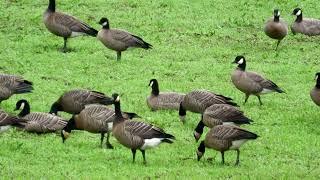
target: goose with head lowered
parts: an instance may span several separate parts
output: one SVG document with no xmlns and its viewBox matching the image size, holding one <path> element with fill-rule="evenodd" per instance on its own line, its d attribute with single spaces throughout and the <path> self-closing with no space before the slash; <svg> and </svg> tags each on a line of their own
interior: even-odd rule
<svg viewBox="0 0 320 180">
<path fill-rule="evenodd" d="M 56 11 L 56 1 L 54 0 L 49 0 L 49 4 L 47 9 L 46 10 L 43 15 L 43 21 L 47 29 L 53 34 L 60 37 L 63 37 L 64 41 L 64 45 L 62 49 L 62 52 L 67 52 L 67 39 L 70 38 L 85 35 L 96 37 L 98 31 L 81 21 L 74 17 L 64 13 Z"/>
<path fill-rule="evenodd" d="M 225 162 L 224 155 L 225 151 L 232 150 L 238 151 L 237 152 L 237 157 L 235 165 L 239 165 L 240 148 L 243 144 L 249 140 L 253 140 L 258 138 L 257 134 L 251 132 L 233 125 L 218 125 L 211 129 L 210 130 L 207 134 L 205 140 L 201 142 L 197 150 L 197 154 L 198 162 L 204 154 L 205 152 L 205 148 L 210 148 L 221 152 L 222 160 L 222 164 L 226 163 Z"/>
<path fill-rule="evenodd" d="M 0 132 L 4 132 L 12 127 L 24 128 L 24 125 L 26 122 L 27 121 L 16 116 L 10 114 L 0 109 Z"/>
<path fill-rule="evenodd" d="M 169 143 L 173 143 L 174 136 L 170 134 L 165 133 L 162 129 L 150 124 L 144 122 L 136 121 L 129 121 L 122 116 L 120 105 L 120 96 L 117 94 L 113 94 L 115 110 L 115 118 L 112 131 L 114 137 L 124 146 L 131 149 L 133 157 L 133 162 L 135 162 L 136 149 L 142 151 L 143 161 L 146 165 L 145 151 L 146 149 L 153 148 L 157 146 L 163 142 Z"/>
<path fill-rule="evenodd" d="M 154 111 L 154 110 L 165 109 L 169 109 L 178 110 L 183 99 L 185 95 L 185 94 L 173 92 L 160 92 L 159 89 L 159 85 L 157 80 L 155 79 L 151 79 L 149 83 L 149 85 L 152 89 L 151 93 L 147 98 L 147 104 L 150 109 Z"/>
<path fill-rule="evenodd" d="M 291 25 L 291 29 L 293 33 L 293 34 L 300 33 L 305 35 L 312 36 L 320 35 L 320 20 L 311 18 L 303 18 L 302 11 L 302 9 L 300 8 L 296 8 L 292 11 L 294 12 L 291 14 L 296 16 L 296 18 L 295 22 Z"/>
<path fill-rule="evenodd" d="M 106 132 L 107 134 L 107 138 L 106 145 L 108 149 L 113 149 L 113 147 L 110 142 L 109 140 L 111 131 L 112 131 L 113 122 L 115 119 L 115 113 L 113 109 L 109 108 L 104 105 L 96 104 L 89 104 L 91 105 L 86 105 L 84 109 L 78 114 L 74 115 L 73 116 L 68 122 L 68 123 L 63 129 L 61 132 L 61 136 L 64 144 L 66 139 L 70 136 L 72 130 L 84 130 L 93 133 L 100 133 L 101 135 L 101 139 L 100 146 L 102 147 L 103 142 L 105 135 Z M 122 112 L 123 116 L 128 119 L 137 118 L 139 117 L 136 113 Z"/>
<path fill-rule="evenodd" d="M 63 111 L 72 114 L 77 114 L 81 112 L 85 107 L 85 105 L 92 104 L 96 104 L 111 105 L 113 102 L 112 98 L 107 96 L 103 93 L 96 91 L 81 89 L 74 89 L 76 90 L 71 90 L 66 92 L 60 96 L 58 100 L 52 104 L 50 111 L 50 113 L 58 115 L 56 114 L 60 111 Z"/>
<path fill-rule="evenodd" d="M 218 94 L 205 90 L 195 90 L 188 93 L 186 94 L 183 100 L 180 104 L 179 110 L 179 114 L 180 120 L 184 123 L 185 123 L 185 119 L 186 113 L 187 110 L 195 113 L 199 113 L 202 114 L 205 110 L 205 109 L 214 104 L 228 104 L 233 106 L 237 106 L 236 102 L 232 102 L 232 98 L 231 98 Z"/>
<path fill-rule="evenodd" d="M 244 104 L 246 103 L 250 95 L 256 95 L 258 99 L 261 106 L 262 104 L 260 96 L 260 95 L 269 93 L 273 92 L 284 93 L 284 91 L 273 82 L 254 72 L 246 71 L 246 59 L 242 56 L 237 56 L 233 62 L 233 63 L 238 64 L 238 66 L 234 71 L 231 76 L 231 78 L 232 82 L 237 89 L 244 93 L 245 93 L 245 99 Z"/>
<path fill-rule="evenodd" d="M 278 40 L 276 47 L 276 51 L 277 50 L 280 43 L 283 38 L 287 35 L 288 31 L 288 27 L 286 22 L 281 18 L 280 17 L 280 10 L 276 9 L 274 11 L 274 17 L 269 19 L 266 23 L 264 29 L 264 31 L 268 37 Z"/>
<path fill-rule="evenodd" d="M 38 112 L 30 112 L 30 106 L 28 101 L 23 99 L 21 100 L 17 101 L 15 110 L 19 110 L 22 109 L 18 116 L 23 119 L 27 121 L 26 122 L 24 126 L 24 130 L 28 132 L 41 133 L 46 133 L 55 132 L 61 130 L 67 125 L 67 121 L 62 118 L 48 113 Z"/>
<path fill-rule="evenodd" d="M 129 48 L 139 48 L 148 49 L 152 48 L 152 45 L 146 42 L 141 38 L 126 31 L 117 29 L 111 29 L 110 27 L 109 20 L 105 17 L 100 19 L 99 24 L 102 25 L 102 28 L 98 33 L 97 37 L 101 42 L 104 45 L 108 48 L 117 52 L 117 60 L 121 60 L 121 53 Z"/>
<path fill-rule="evenodd" d="M 226 104 L 214 104 L 206 109 L 202 115 L 202 117 L 194 131 L 194 137 L 197 142 L 200 138 L 203 132 L 204 126 L 206 126 L 210 128 L 212 128 L 218 125 L 229 124 L 235 125 L 239 126 L 245 124 L 249 124 L 253 121 L 252 120 L 245 116 L 243 112 L 244 111 L 241 111 L 236 107 Z"/>
</svg>

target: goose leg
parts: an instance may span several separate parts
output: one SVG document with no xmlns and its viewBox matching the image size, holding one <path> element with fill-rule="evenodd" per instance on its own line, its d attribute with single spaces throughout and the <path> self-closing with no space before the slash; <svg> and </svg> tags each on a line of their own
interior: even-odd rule
<svg viewBox="0 0 320 180">
<path fill-rule="evenodd" d="M 121 51 L 117 51 L 117 60 L 121 60 Z"/>
<path fill-rule="evenodd" d="M 260 95 L 257 95 L 260 105 L 260 106 L 263 105 L 261 100 Z"/>
<path fill-rule="evenodd" d="M 140 150 L 142 153 L 143 159 L 143 163 L 146 164 L 145 151 L 146 150 Z"/>
<path fill-rule="evenodd" d="M 103 133 L 101 133 L 101 137 L 100 142 L 101 140 L 100 145 L 102 149 L 102 146 L 105 134 Z"/>
<path fill-rule="evenodd" d="M 225 164 L 224 153 L 224 151 L 221 152 L 222 160 L 222 164 Z"/>
<path fill-rule="evenodd" d="M 133 163 L 135 163 L 135 161 L 136 149 L 131 149 L 133 157 Z"/>
<path fill-rule="evenodd" d="M 62 52 L 65 53 L 67 52 L 67 38 L 64 37 L 64 45 L 62 49 Z"/>
<path fill-rule="evenodd" d="M 239 165 L 239 161 L 240 151 L 239 149 L 235 150 L 237 151 L 237 157 L 235 165 Z"/>
<path fill-rule="evenodd" d="M 113 149 L 113 146 L 111 144 L 109 140 L 110 136 L 110 132 L 107 132 L 107 140 L 106 145 L 108 149 Z"/>
<path fill-rule="evenodd" d="M 245 94 L 245 100 L 243 104 L 244 106 L 248 100 L 249 96 L 248 94 Z"/>
<path fill-rule="evenodd" d="M 278 40 L 277 45 L 275 51 L 277 51 L 279 45 L 281 41 L 282 40 Z"/>
</svg>

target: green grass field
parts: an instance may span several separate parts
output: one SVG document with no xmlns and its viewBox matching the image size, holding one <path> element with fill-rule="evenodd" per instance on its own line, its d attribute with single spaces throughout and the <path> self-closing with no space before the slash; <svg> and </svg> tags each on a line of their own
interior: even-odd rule
<svg viewBox="0 0 320 180">
<path fill-rule="evenodd" d="M 101 17 L 109 17 L 111 27 L 127 30 L 142 37 L 155 47 L 151 50 L 135 49 L 122 53 L 122 61 L 116 61 L 116 53 L 105 48 L 97 39 L 90 37 L 71 38 L 68 45 L 73 51 L 65 54 L 58 51 L 63 44 L 63 39 L 55 36 L 47 31 L 42 21 L 42 14 L 47 7 L 47 0 L 1 0 L 0 5 L 0 47 L 1 73 L 21 75 L 27 79 L 33 81 L 35 90 L 32 94 L 16 95 L 1 104 L 1 108 L 12 113 L 17 100 L 24 98 L 31 102 L 31 111 L 48 112 L 52 103 L 65 91 L 76 88 L 87 88 L 104 92 L 109 95 L 115 92 L 122 94 L 122 110 L 135 112 L 142 116 L 144 121 L 156 124 L 177 137 L 174 144 L 162 144 L 159 148 L 146 151 L 147 165 L 143 166 L 141 152 L 137 153 L 136 163 L 132 164 L 131 151 L 120 145 L 112 136 L 111 143 L 115 146 L 114 150 L 103 149 L 99 147 L 100 135 L 74 131 L 64 145 L 59 133 L 42 135 L 31 134 L 13 129 L 0 135 L 0 177 L 7 179 L 40 179 L 77 178 L 88 179 L 120 177 L 134 179 L 144 179 L 155 178 L 168 179 L 179 178 L 196 179 L 202 177 L 208 178 L 257 179 L 284 179 L 299 178 L 319 179 L 320 175 L 319 134 L 319 109 L 310 99 L 309 92 L 316 82 L 313 80 L 315 72 L 319 71 L 319 37 L 294 36 L 290 33 L 280 44 L 278 52 L 273 51 L 277 42 L 268 38 L 263 31 L 264 21 L 272 15 L 274 7 L 281 9 L 281 15 L 290 25 L 296 18 L 290 15 L 293 9 L 299 6 L 304 10 L 304 16 L 320 18 L 318 11 L 318 1 L 310 0 L 300 2 L 292 0 L 286 1 L 248 0 L 230 1 L 218 0 L 214 2 L 209 0 L 172 1 L 162 0 L 155 1 L 133 0 L 57 0 L 57 10 L 76 16 L 96 28 L 101 29 L 97 23 Z M 236 66 L 231 64 L 235 57 L 241 54 L 245 55 L 247 62 L 247 69 L 259 72 L 275 82 L 287 92 L 286 94 L 271 94 L 262 97 L 263 106 L 259 106 L 257 98 L 251 97 L 246 105 L 241 107 L 247 116 L 255 121 L 252 125 L 243 127 L 261 135 L 258 140 L 246 143 L 241 149 L 240 166 L 234 166 L 236 154 L 233 150 L 226 153 L 226 165 L 221 165 L 221 157 L 219 152 L 207 149 L 206 153 L 199 163 L 195 152 L 198 146 L 193 137 L 193 130 L 199 120 L 199 114 L 188 113 L 186 125 L 179 121 L 178 112 L 170 111 L 151 112 L 146 105 L 146 98 L 152 90 L 147 86 L 150 78 L 158 78 L 161 91 L 187 92 L 197 89 L 206 89 L 232 97 L 241 105 L 245 96 L 232 85 L 230 75 Z M 62 114 L 69 120 L 70 115 Z"/>
</svg>

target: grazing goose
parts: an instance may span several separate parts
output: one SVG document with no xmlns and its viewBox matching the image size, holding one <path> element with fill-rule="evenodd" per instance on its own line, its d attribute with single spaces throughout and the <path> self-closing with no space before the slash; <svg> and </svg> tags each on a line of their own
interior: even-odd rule
<svg viewBox="0 0 320 180">
<path fill-rule="evenodd" d="M 278 40 L 276 48 L 277 51 L 278 46 L 283 38 L 287 35 L 288 31 L 288 27 L 286 22 L 284 22 L 284 20 L 280 18 L 280 11 L 277 9 L 275 9 L 274 12 L 274 17 L 269 19 L 266 23 L 265 26 L 264 30 L 267 36 L 268 36 L 273 39 L 277 39 Z"/>
<path fill-rule="evenodd" d="M 100 144 L 102 148 L 102 146 L 105 135 L 106 132 L 107 134 L 107 140 L 106 144 L 107 148 L 112 149 L 113 149 L 113 147 L 109 141 L 110 133 L 112 130 L 112 125 L 115 118 L 115 114 L 114 110 L 107 107 L 103 105 L 97 104 L 90 104 L 85 107 L 78 115 L 74 115 L 68 122 L 68 123 L 63 129 L 61 132 L 61 136 L 64 144 L 65 141 L 69 136 L 72 130 L 84 130 L 93 133 L 101 133 L 101 142 Z M 126 118 L 131 119 L 136 117 L 140 117 L 136 114 L 134 113 L 130 113 L 124 112 L 122 113 Z"/>
<path fill-rule="evenodd" d="M 109 20 L 106 18 L 102 18 L 99 22 L 100 25 L 102 25 L 102 29 L 98 32 L 97 38 L 108 48 L 117 52 L 117 60 L 121 60 L 121 52 L 126 50 L 131 47 L 134 47 L 146 49 L 152 48 L 152 45 L 146 42 L 141 38 L 130 33 L 122 30 L 116 29 L 110 29 L 109 24 Z"/>
<path fill-rule="evenodd" d="M 17 101 L 15 110 L 17 110 L 22 109 L 18 116 L 25 120 L 26 120 L 24 130 L 28 132 L 41 133 L 48 133 L 57 131 L 61 130 L 67 125 L 67 121 L 66 121 L 62 118 L 48 113 L 36 112 L 31 112 L 30 114 L 30 106 L 27 100 L 22 99 L 22 100 Z"/>
<path fill-rule="evenodd" d="M 261 94 L 265 94 L 273 92 L 284 93 L 284 91 L 278 87 L 275 83 L 270 80 L 266 79 L 260 75 L 255 72 L 251 72 L 245 71 L 246 67 L 246 61 L 244 57 L 242 56 L 237 56 L 234 61 L 233 63 L 239 64 L 238 65 L 238 66 L 232 74 L 231 79 L 236 88 L 244 93 L 245 93 L 245 100 L 244 104 L 246 103 L 250 95 L 254 95 L 258 97 L 260 105 L 262 105 L 262 103 L 260 97 Z"/>
<path fill-rule="evenodd" d="M 152 88 L 151 95 L 147 97 L 147 104 L 151 110 L 167 109 L 171 109 L 178 110 L 183 99 L 185 95 L 180 93 L 170 92 L 164 92 L 160 93 L 159 91 L 159 87 L 158 82 L 156 79 L 151 79 L 149 83 L 149 85 Z"/>
<path fill-rule="evenodd" d="M 79 20 L 74 17 L 60 12 L 56 12 L 55 0 L 49 0 L 49 4 L 47 10 L 44 12 L 43 17 L 43 21 L 47 29 L 52 33 L 57 36 L 63 37 L 64 39 L 64 45 L 62 49 L 62 52 L 67 52 L 67 39 L 70 38 L 83 35 L 89 35 L 95 37 L 96 37 L 98 31 L 91 27 L 85 23 Z"/>
<path fill-rule="evenodd" d="M 72 114 L 77 114 L 81 112 L 85 107 L 85 105 L 90 104 L 98 104 L 109 105 L 113 103 L 113 102 L 112 98 L 108 97 L 103 93 L 96 91 L 85 90 L 79 89 L 77 89 L 75 90 L 68 91 L 61 95 L 59 99 L 54 103 L 52 104 L 51 108 L 50 113 L 55 114 L 59 113 L 57 112 L 59 111 L 63 111 Z"/>
<path fill-rule="evenodd" d="M 197 142 L 199 140 L 203 132 L 204 126 L 206 126 L 210 128 L 212 128 L 218 125 L 226 124 L 230 124 L 239 126 L 243 124 L 251 124 L 249 123 L 253 121 L 252 120 L 245 116 L 242 111 L 235 107 L 227 104 L 214 104 L 206 109 L 203 114 L 202 118 L 195 129 L 194 134 L 194 136 Z"/>
<path fill-rule="evenodd" d="M 4 100 L 6 100 L 12 96 L 13 94 L 17 94 L 28 93 L 32 92 L 33 88 L 32 86 L 32 82 L 29 81 L 22 78 L 22 77 L 14 75 L 0 74 L 0 103 Z"/>
<path fill-rule="evenodd" d="M 211 148 L 217 151 L 220 151 L 222 156 L 222 164 L 224 164 L 224 152 L 230 150 L 236 150 L 237 152 L 237 157 L 235 165 L 239 165 L 239 158 L 240 152 L 239 148 L 246 142 L 249 140 L 253 140 L 259 137 L 259 136 L 253 133 L 239 127 L 230 125 L 218 125 L 213 128 L 208 132 L 204 141 L 201 141 L 197 151 L 198 161 L 199 161 L 204 154 L 205 152 L 205 148 Z"/>
<path fill-rule="evenodd" d="M 237 106 L 237 104 L 233 102 L 231 98 L 221 95 L 216 94 L 212 92 L 210 92 L 206 90 L 195 90 L 191 92 L 187 94 L 186 94 L 183 100 L 180 104 L 179 110 L 179 114 L 180 118 L 183 123 L 185 122 L 186 110 L 188 110 L 195 113 L 200 113 L 202 114 L 205 110 L 205 109 L 214 104 L 229 104 L 233 106 Z"/>
<path fill-rule="evenodd" d="M 27 120 L 21 119 L 19 117 L 11 115 L 2 110 L 0 110 L 0 132 L 3 132 L 7 130 L 12 126 L 22 128 L 24 128 L 24 125 L 23 125 L 26 121 Z"/>
<path fill-rule="evenodd" d="M 320 76 L 319 78 L 320 72 L 319 72 L 317 73 L 316 73 L 315 77 L 317 81 L 315 86 L 314 87 L 310 92 L 310 94 L 311 98 L 316 105 L 320 106 Z"/>
<path fill-rule="evenodd" d="M 135 162 L 135 158 L 136 150 L 139 149 L 142 153 L 144 162 L 146 165 L 145 151 L 146 149 L 155 147 L 159 145 L 160 143 L 164 142 L 169 143 L 173 143 L 172 141 L 175 137 L 172 135 L 166 133 L 161 129 L 155 126 L 143 122 L 133 121 L 127 121 L 122 115 L 120 105 L 120 98 L 118 94 L 113 94 L 115 110 L 115 115 L 116 117 L 114 121 L 113 126 L 112 132 L 115 137 L 120 143 L 126 147 L 131 149 L 133 157 L 133 162 Z"/>
<path fill-rule="evenodd" d="M 295 8 L 293 11 L 293 15 L 297 16 L 295 22 L 291 25 L 291 29 L 293 33 L 294 34 L 299 33 L 304 34 L 309 36 L 313 36 L 320 35 L 320 20 L 316 19 L 308 18 L 303 18 L 302 15 L 302 10 L 299 8 Z"/>
</svg>

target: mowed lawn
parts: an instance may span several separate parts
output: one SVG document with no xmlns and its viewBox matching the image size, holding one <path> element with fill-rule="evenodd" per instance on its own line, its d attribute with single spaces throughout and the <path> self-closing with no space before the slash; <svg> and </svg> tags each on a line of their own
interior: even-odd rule
<svg viewBox="0 0 320 180">
<path fill-rule="evenodd" d="M 100 135 L 79 131 L 74 131 L 64 145 L 59 133 L 42 135 L 31 134 L 13 129 L 0 135 L 0 177 L 7 179 L 40 179 L 81 178 L 85 179 L 118 177 L 134 179 L 147 179 L 151 178 L 172 179 L 224 178 L 241 179 L 299 178 L 320 179 L 319 108 L 310 100 L 309 91 L 315 85 L 314 74 L 319 71 L 320 37 L 309 37 L 289 34 L 281 43 L 277 52 L 273 51 L 277 42 L 268 38 L 263 31 L 264 21 L 273 15 L 273 8 L 281 9 L 281 17 L 291 24 L 296 18 L 290 15 L 295 7 L 301 7 L 305 17 L 320 18 L 317 0 L 299 1 L 288 1 L 246 0 L 232 1 L 216 0 L 189 1 L 145 0 L 57 0 L 57 10 L 71 14 L 98 29 L 102 28 L 97 23 L 101 17 L 109 17 L 111 27 L 124 29 L 142 37 L 155 47 L 151 50 L 135 49 L 122 53 L 122 61 L 116 61 L 116 53 L 105 48 L 97 39 L 90 37 L 71 38 L 68 45 L 73 51 L 64 54 L 59 51 L 63 44 L 63 39 L 49 33 L 42 22 L 42 14 L 47 7 L 49 0 L 1 0 L 0 5 L 0 72 L 21 75 L 34 83 L 34 92 L 30 94 L 16 95 L 1 104 L 1 109 L 16 114 L 14 110 L 16 101 L 23 98 L 29 100 L 33 112 L 48 112 L 52 103 L 65 91 L 76 88 L 85 88 L 100 91 L 110 95 L 115 92 L 121 94 L 122 110 L 134 112 L 143 117 L 143 121 L 155 124 L 177 137 L 173 144 L 162 144 L 158 148 L 146 151 L 147 165 L 143 165 L 141 153 L 137 152 L 136 163 L 132 164 L 131 151 L 120 144 L 112 137 L 111 142 L 116 149 L 111 150 L 99 147 Z M 150 78 L 158 79 L 161 91 L 188 92 L 197 89 L 205 89 L 231 97 L 239 104 L 247 116 L 254 120 L 253 125 L 243 126 L 261 137 L 241 147 L 240 166 L 234 166 L 237 152 L 231 151 L 226 153 L 226 165 L 221 165 L 221 153 L 208 149 L 199 163 L 195 153 L 198 146 L 193 137 L 193 131 L 200 118 L 199 114 L 187 113 L 187 123 L 183 126 L 176 111 L 163 111 L 151 112 L 146 105 L 146 98 L 150 92 L 148 85 Z M 275 82 L 287 92 L 286 94 L 273 94 L 262 96 L 263 106 L 260 106 L 256 97 L 250 97 L 249 102 L 243 107 L 244 95 L 231 84 L 230 75 L 236 66 L 231 63 L 237 55 L 243 54 L 247 60 L 247 69 L 259 72 Z M 71 116 L 67 114 L 62 114 L 68 120 Z"/>
</svg>

